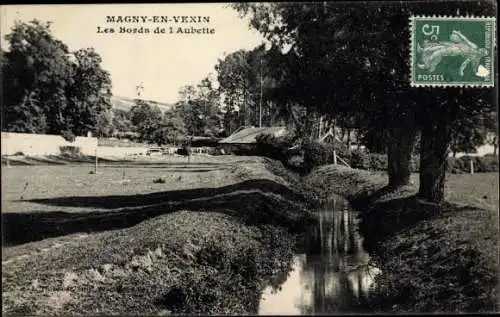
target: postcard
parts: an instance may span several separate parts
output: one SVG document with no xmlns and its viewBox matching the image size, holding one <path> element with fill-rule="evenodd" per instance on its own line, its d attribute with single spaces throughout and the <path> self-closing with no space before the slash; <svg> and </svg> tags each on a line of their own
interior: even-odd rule
<svg viewBox="0 0 500 317">
<path fill-rule="evenodd" d="M 499 207 L 497 5 L 494 1 L 356 1 L 193 3 L 0 5 L 2 228 L 2 314 L 9 315 L 281 315 L 488 313 L 499 312 Z"/>
</svg>

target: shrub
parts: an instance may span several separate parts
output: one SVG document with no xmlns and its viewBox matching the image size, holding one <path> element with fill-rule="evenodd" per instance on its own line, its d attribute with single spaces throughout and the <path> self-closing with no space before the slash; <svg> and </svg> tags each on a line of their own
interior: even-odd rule
<svg viewBox="0 0 500 317">
<path fill-rule="evenodd" d="M 452 173 L 470 173 L 470 161 L 472 160 L 474 164 L 474 171 L 479 173 L 484 172 L 499 172 L 499 165 L 498 156 L 490 155 L 486 155 L 482 157 L 470 156 L 464 156 L 457 158 L 449 157 L 447 161 L 446 171 Z M 350 158 L 350 165 L 354 168 L 370 170 L 387 170 L 387 154 L 368 153 L 359 151 L 353 151 Z M 410 172 L 419 172 L 420 166 L 420 157 L 417 155 L 412 155 L 410 166 Z"/>
<path fill-rule="evenodd" d="M 333 149 L 330 153 L 330 147 L 315 141 L 306 141 L 302 144 L 302 148 L 304 152 L 304 157 L 303 168 L 305 171 L 309 171 L 313 168 L 322 165 L 327 164 L 329 155 L 333 155 Z"/>
<path fill-rule="evenodd" d="M 387 170 L 388 162 L 388 156 L 385 154 L 372 153 L 370 154 L 369 155 L 369 169 L 372 170 L 376 170 L 378 171 L 383 170 Z"/>
<path fill-rule="evenodd" d="M 386 154 L 374 153 L 370 153 L 363 151 L 358 150 L 354 150 L 351 154 L 350 159 L 350 163 L 351 167 L 360 169 L 371 170 L 383 171 L 387 170 L 388 161 L 388 157 Z M 418 172 L 420 160 L 418 155 L 412 155 L 410 163 L 410 172 Z"/>
<path fill-rule="evenodd" d="M 494 155 L 486 155 L 478 158 L 481 163 L 482 163 L 482 167 L 484 170 L 484 172 L 498 172 L 499 170 L 499 157 Z"/>
<path fill-rule="evenodd" d="M 222 153 L 220 149 L 215 147 L 209 147 L 207 151 L 207 154 L 212 155 L 222 155 Z"/>
<path fill-rule="evenodd" d="M 461 166 L 463 162 L 457 158 L 456 158 L 451 157 L 447 159 L 446 171 L 455 174 L 459 174 L 464 172 L 464 170 L 463 166 Z"/>
<path fill-rule="evenodd" d="M 227 146 L 225 149 L 228 154 L 244 156 L 248 156 L 257 155 L 256 152 L 255 146 L 252 144 L 234 144 L 236 145 Z"/>
<path fill-rule="evenodd" d="M 23 153 L 24 152 L 18 151 L 14 153 L 13 156 L 25 156 L 25 154 Z"/>
<path fill-rule="evenodd" d="M 366 152 L 361 150 L 353 150 L 350 157 L 349 163 L 353 168 L 362 169 L 370 169 L 370 160 L 369 153 Z"/>
<path fill-rule="evenodd" d="M 160 184 L 166 183 L 166 180 L 162 178 L 156 178 L 158 179 L 154 179 L 153 182 L 153 183 L 157 184 L 155 183 L 162 183 Z"/>
<path fill-rule="evenodd" d="M 350 155 L 348 149 L 346 145 L 340 142 L 326 143 L 321 143 L 317 141 L 313 140 L 306 140 L 302 142 L 300 147 L 304 157 L 303 161 L 302 168 L 304 172 L 310 171 L 312 168 L 326 164 L 330 164 L 334 162 L 334 150 L 337 155 L 347 162 L 351 161 L 350 160 Z"/>
<path fill-rule="evenodd" d="M 61 134 L 66 141 L 70 142 L 74 142 L 76 138 L 76 137 L 72 131 L 68 130 L 63 130 L 65 131 L 61 131 Z"/>
<path fill-rule="evenodd" d="M 324 143 L 323 145 L 325 149 L 329 152 L 329 159 L 328 163 L 334 162 L 333 161 L 333 151 L 335 150 L 337 155 L 339 156 L 347 162 L 349 162 L 353 151 L 350 151 L 347 145 L 343 143 L 336 141 L 333 143 Z"/>
<path fill-rule="evenodd" d="M 302 155 L 298 154 L 291 154 L 288 159 L 285 165 L 295 170 L 300 169 L 302 166 L 304 162 L 304 159 Z"/>
<path fill-rule="evenodd" d="M 470 161 L 473 161 L 474 168 L 474 172 L 499 172 L 499 165 L 498 156 L 486 155 L 481 157 L 471 156 L 464 156 L 457 158 L 448 158 L 447 163 L 447 172 L 456 173 L 470 173 Z"/>
<path fill-rule="evenodd" d="M 62 155 L 77 156 L 79 156 L 81 153 L 81 148 L 77 146 L 60 146 L 60 151 Z"/>
<path fill-rule="evenodd" d="M 261 134 L 256 137 L 255 155 L 263 156 L 278 160 L 285 164 L 287 163 L 287 155 L 288 149 L 292 144 L 292 140 L 290 136 L 276 137 L 274 135 L 266 134 Z"/>
<path fill-rule="evenodd" d="M 176 150 L 176 154 L 184 156 L 186 156 L 190 155 L 190 154 L 187 149 L 183 148 L 179 148 Z"/>
</svg>

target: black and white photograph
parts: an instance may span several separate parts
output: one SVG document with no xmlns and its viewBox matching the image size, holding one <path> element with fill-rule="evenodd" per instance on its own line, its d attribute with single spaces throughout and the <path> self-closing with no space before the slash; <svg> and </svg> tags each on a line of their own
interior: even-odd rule
<svg viewBox="0 0 500 317">
<path fill-rule="evenodd" d="M 500 313 L 498 101 L 497 4 L 495 0 L 405 0 L 401 1 L 368 1 L 54 4 L 10 4 L 0 5 L 2 316 L 66 316 L 119 315 L 136 316 L 197 315 L 304 315 Z"/>
</svg>

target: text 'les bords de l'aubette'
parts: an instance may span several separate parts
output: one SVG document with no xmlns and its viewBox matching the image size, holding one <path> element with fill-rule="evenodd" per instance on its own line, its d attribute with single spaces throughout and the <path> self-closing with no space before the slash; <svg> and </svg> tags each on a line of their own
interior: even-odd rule
<svg viewBox="0 0 500 317">
<path fill-rule="evenodd" d="M 97 26 L 97 33 L 107 33 L 146 34 L 150 33 L 161 34 L 215 34 L 215 28 L 203 27 L 182 27 L 178 26 L 160 27 L 159 26 L 152 28 L 142 26 L 136 27 L 131 27 L 127 26 L 109 27 Z M 210 16 L 106 16 L 105 22 L 110 23 L 125 23 L 129 24 L 146 23 L 195 23 L 203 24 L 210 23 L 211 19 Z"/>
</svg>

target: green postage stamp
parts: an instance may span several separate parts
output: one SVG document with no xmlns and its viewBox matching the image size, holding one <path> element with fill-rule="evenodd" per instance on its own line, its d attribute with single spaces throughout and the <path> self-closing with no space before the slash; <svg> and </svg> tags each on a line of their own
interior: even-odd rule
<svg viewBox="0 0 500 317">
<path fill-rule="evenodd" d="M 495 18 L 475 17 L 436 17 L 414 16 L 410 18 L 411 32 L 411 86 L 464 86 L 481 87 L 494 86 L 495 74 L 494 70 L 495 58 Z"/>
</svg>

